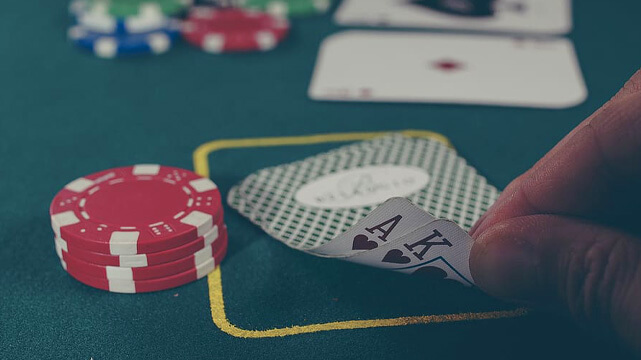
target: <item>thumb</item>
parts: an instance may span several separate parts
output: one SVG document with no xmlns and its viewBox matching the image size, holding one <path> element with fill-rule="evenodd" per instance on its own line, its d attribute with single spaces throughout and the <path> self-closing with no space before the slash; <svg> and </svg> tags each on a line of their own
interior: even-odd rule
<svg viewBox="0 0 641 360">
<path fill-rule="evenodd" d="M 638 353 L 641 353 L 641 307 L 638 302 L 641 297 L 641 241 L 628 234 L 573 218 L 550 215 L 530 215 L 502 221 L 478 234 L 470 256 L 470 268 L 476 284 L 491 295 L 542 305 L 559 307 L 590 328 L 613 331 Z"/>
</svg>

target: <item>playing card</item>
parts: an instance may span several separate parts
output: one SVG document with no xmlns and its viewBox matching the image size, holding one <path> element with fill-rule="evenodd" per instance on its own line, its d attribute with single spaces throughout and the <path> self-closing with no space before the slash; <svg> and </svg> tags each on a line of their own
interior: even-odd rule
<svg viewBox="0 0 641 360">
<path fill-rule="evenodd" d="M 411 274 L 417 271 L 425 271 L 425 267 L 438 268 L 444 272 L 444 278 L 458 281 L 467 285 L 474 285 L 469 266 L 469 255 L 474 241 L 467 233 L 454 223 L 448 220 L 439 219 L 428 223 L 401 237 L 382 246 L 346 258 L 345 260 L 370 266 L 398 271 Z M 382 227 L 374 228 L 376 234 L 387 235 L 388 229 L 384 223 Z M 368 229 L 361 229 L 361 234 L 370 237 Z"/>
<path fill-rule="evenodd" d="M 335 21 L 340 24 L 347 25 L 389 27 L 411 27 L 469 30 L 493 32 L 556 34 L 566 34 L 572 29 L 571 0 L 498 0 L 494 1 L 462 0 L 344 0 L 335 14 Z"/>
<path fill-rule="evenodd" d="M 337 258 L 365 265 L 412 274 L 417 271 L 423 272 L 428 267 L 440 269 L 444 278 L 458 281 L 467 285 L 474 285 L 469 268 L 469 255 L 473 242 L 468 233 L 449 220 L 436 219 L 404 198 L 391 198 L 381 205 L 342 234 L 322 246 L 308 250 L 308 252 L 320 256 Z"/>
<path fill-rule="evenodd" d="M 228 203 L 272 236 L 291 247 L 319 256 L 337 258 L 403 272 L 412 272 L 425 266 L 440 270 L 442 277 L 470 284 L 471 280 L 464 260 L 470 255 L 465 231 L 455 232 L 452 226 L 468 229 L 498 197 L 498 191 L 451 149 L 438 140 L 392 134 L 386 136 L 341 147 L 303 160 L 258 171 L 232 188 L 228 195 Z M 436 223 L 446 238 L 455 240 L 451 249 L 429 252 L 429 263 L 416 261 L 405 267 L 382 261 L 380 249 L 420 239 L 407 238 L 426 225 Z M 439 218 L 451 219 L 455 222 L 439 222 Z"/>
<path fill-rule="evenodd" d="M 346 31 L 328 37 L 321 46 L 308 93 L 312 99 L 334 101 L 448 103 L 530 107 L 541 108 L 565 108 L 577 105 L 585 100 L 587 92 L 572 43 L 565 39 L 541 39 L 467 35 L 366 31 Z"/>
<path fill-rule="evenodd" d="M 411 232 L 421 225 L 429 223 L 435 220 L 433 216 L 417 207 L 405 198 L 396 197 L 388 200 L 379 206 L 349 229 L 332 240 L 319 247 L 307 250 L 316 255 L 328 257 L 342 257 L 347 258 L 364 251 L 371 250 L 389 243 Z"/>
<path fill-rule="evenodd" d="M 468 230 L 480 216 L 498 196 L 498 191 L 451 149 L 439 141 L 425 138 L 412 138 L 397 134 L 386 136 L 345 146 L 296 162 L 261 170 L 249 176 L 231 190 L 228 196 L 229 204 L 273 236 L 290 246 L 305 250 L 318 247 L 344 232 L 385 200 L 397 196 L 405 197 L 436 217 L 450 219 Z M 319 195 L 309 198 L 309 193 Z"/>
</svg>

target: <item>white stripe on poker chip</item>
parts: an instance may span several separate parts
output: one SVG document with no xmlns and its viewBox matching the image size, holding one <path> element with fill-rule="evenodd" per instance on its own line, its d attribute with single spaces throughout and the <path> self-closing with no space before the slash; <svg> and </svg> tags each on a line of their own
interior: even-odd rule
<svg viewBox="0 0 641 360">
<path fill-rule="evenodd" d="M 119 256 L 119 263 L 120 267 L 144 267 L 148 266 L 147 254 L 137 254 L 135 255 L 123 255 Z"/>
<path fill-rule="evenodd" d="M 55 240 L 56 244 L 58 247 L 66 252 L 68 252 L 68 246 L 66 241 L 60 238 L 56 237 Z"/>
<path fill-rule="evenodd" d="M 157 175 L 160 171 L 160 165 L 154 164 L 140 164 L 134 166 L 132 172 L 133 175 Z"/>
<path fill-rule="evenodd" d="M 221 53 L 224 47 L 225 41 L 225 37 L 221 34 L 211 33 L 204 36 L 203 42 L 202 46 L 204 51 L 211 53 Z"/>
<path fill-rule="evenodd" d="M 197 265 L 203 263 L 209 259 L 213 258 L 212 250 L 210 246 L 208 246 L 194 253 L 194 266 L 199 266 Z"/>
<path fill-rule="evenodd" d="M 147 38 L 148 45 L 150 46 L 151 50 L 154 54 L 158 54 L 163 53 L 169 50 L 171 43 L 171 41 L 165 33 L 159 32 L 157 33 L 150 34 Z"/>
<path fill-rule="evenodd" d="M 209 273 L 215 269 L 216 264 L 215 261 L 215 257 L 214 259 L 213 257 L 208 260 L 197 267 L 197 278 L 199 279 L 205 276 Z"/>
<path fill-rule="evenodd" d="M 94 185 L 96 183 L 90 179 L 82 178 L 83 177 L 76 179 L 65 186 L 65 189 L 78 193 L 85 191 L 88 188 Z"/>
<path fill-rule="evenodd" d="M 116 279 L 133 281 L 133 272 L 132 268 L 119 267 L 107 266 L 105 270 L 106 270 L 106 273 L 107 279 Z"/>
<path fill-rule="evenodd" d="M 261 31 L 256 33 L 255 38 L 255 39 L 258 44 L 260 49 L 264 51 L 267 50 L 271 49 L 275 47 L 277 43 L 277 41 L 273 33 L 266 31 Z"/>
<path fill-rule="evenodd" d="M 144 3 L 140 5 L 139 10 L 138 16 L 141 17 L 147 17 L 162 16 L 164 15 L 160 6 L 158 3 L 148 2 L 150 3 Z"/>
<path fill-rule="evenodd" d="M 84 26 L 88 26 L 95 31 L 107 33 L 111 33 L 115 31 L 117 27 L 117 19 L 109 15 L 107 7 L 105 3 L 96 3 L 90 9 L 77 15 L 78 23 Z"/>
<path fill-rule="evenodd" d="M 170 22 L 169 18 L 164 15 L 159 6 L 149 6 L 152 5 L 158 5 L 156 4 L 141 4 L 139 15 L 128 17 L 124 19 L 125 27 L 129 32 L 137 33 L 156 30 L 167 27 Z"/>
<path fill-rule="evenodd" d="M 61 260 L 62 258 L 62 251 L 60 243 L 58 242 L 56 238 L 54 238 L 54 241 L 56 253 Z"/>
<path fill-rule="evenodd" d="M 127 280 L 118 279 L 116 280 L 109 280 L 109 291 L 123 293 L 135 293 L 136 291 L 135 287 L 135 283 L 132 279 L 131 281 Z"/>
<path fill-rule="evenodd" d="M 168 26 L 169 20 L 165 19 L 150 20 L 150 19 L 134 17 L 124 19 L 125 24 L 124 25 L 126 30 L 130 33 L 142 33 L 150 31 L 155 31 Z"/>
<path fill-rule="evenodd" d="M 282 1 L 273 1 L 268 4 L 266 8 L 267 12 L 271 14 L 279 17 L 283 17 L 287 15 L 289 11 L 289 7 L 288 4 Z"/>
<path fill-rule="evenodd" d="M 55 214 L 51 216 L 51 223 L 54 233 L 60 238 L 60 228 L 70 225 L 76 224 L 80 222 L 80 219 L 76 216 L 74 212 L 70 210 L 71 211 L 66 211 L 61 213 Z"/>
<path fill-rule="evenodd" d="M 153 14 L 163 14 L 161 6 L 158 3 L 154 2 L 146 2 L 148 3 L 143 3 L 139 6 L 138 11 L 139 14 L 144 12 L 150 15 Z"/>
<path fill-rule="evenodd" d="M 137 244 L 140 233 L 137 231 L 115 231 L 111 233 L 109 242 L 110 250 L 111 255 L 132 255 L 137 254 Z"/>
<path fill-rule="evenodd" d="M 202 179 L 198 179 L 190 181 L 189 184 L 199 193 L 213 190 L 217 188 L 217 185 L 212 181 L 208 178 L 200 178 Z"/>
<path fill-rule="evenodd" d="M 219 235 L 218 225 L 215 225 L 213 228 L 204 235 L 204 245 L 207 246 L 213 243 L 214 241 L 218 239 Z"/>
<path fill-rule="evenodd" d="M 115 38 L 107 36 L 105 37 L 100 37 L 95 41 L 93 50 L 96 55 L 102 58 L 114 58 L 117 54 L 118 48 L 118 44 Z"/>
<path fill-rule="evenodd" d="M 67 270 L 67 265 L 65 261 L 61 259 L 61 265 L 66 272 Z"/>
<path fill-rule="evenodd" d="M 213 225 L 213 219 L 212 215 L 208 214 L 198 211 L 194 211 L 189 214 L 180 220 L 182 223 L 193 226 L 197 228 L 197 232 L 199 237 L 211 229 Z"/>
</svg>

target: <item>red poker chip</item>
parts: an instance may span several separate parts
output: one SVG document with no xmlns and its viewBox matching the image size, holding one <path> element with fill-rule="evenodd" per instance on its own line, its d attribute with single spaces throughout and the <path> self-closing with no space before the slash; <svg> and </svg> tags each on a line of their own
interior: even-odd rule
<svg viewBox="0 0 641 360">
<path fill-rule="evenodd" d="M 285 38 L 289 30 L 289 22 L 283 18 L 260 12 L 237 8 L 220 8 L 202 7 L 193 7 L 183 25 L 182 34 L 186 41 L 201 48 L 206 52 L 215 53 L 259 50 L 264 51 L 272 49 Z"/>
<path fill-rule="evenodd" d="M 225 257 L 227 250 L 227 246 L 224 246 L 211 258 L 207 260 L 195 268 L 180 273 L 165 277 L 143 280 L 132 280 L 116 279 L 110 280 L 103 278 L 91 276 L 79 271 L 63 261 L 61 261 L 62 266 L 73 278 L 86 285 L 96 288 L 112 292 L 123 293 L 140 293 L 164 290 L 177 287 L 197 280 L 204 277 L 216 268 Z"/>
<path fill-rule="evenodd" d="M 146 254 L 124 255 L 109 255 L 85 250 L 74 246 L 59 238 L 55 238 L 56 250 L 60 249 L 74 257 L 97 265 L 119 267 L 127 267 L 131 268 L 153 266 L 175 261 L 188 256 L 202 249 L 216 241 L 224 232 L 226 237 L 227 232 L 221 220 L 214 227 L 202 236 L 193 241 L 173 249 Z"/>
<path fill-rule="evenodd" d="M 167 277 L 191 270 L 196 269 L 219 253 L 223 247 L 227 247 L 227 236 L 223 233 L 218 240 L 193 254 L 183 258 L 170 262 L 158 265 L 145 267 L 119 267 L 96 265 L 75 257 L 64 251 L 60 250 L 58 252 L 59 257 L 66 265 L 67 270 L 93 277 L 109 280 L 127 280 L 134 281 L 154 279 Z"/>
<path fill-rule="evenodd" d="M 100 253 L 116 255 L 127 255 L 156 252 L 171 249 L 195 240 L 212 228 L 215 219 L 222 216 L 222 204 L 219 190 L 211 180 L 184 169 L 158 165 L 136 165 L 106 170 L 77 179 L 68 184 L 54 198 L 50 207 L 51 223 L 56 237 L 65 240 L 69 245 Z"/>
</svg>

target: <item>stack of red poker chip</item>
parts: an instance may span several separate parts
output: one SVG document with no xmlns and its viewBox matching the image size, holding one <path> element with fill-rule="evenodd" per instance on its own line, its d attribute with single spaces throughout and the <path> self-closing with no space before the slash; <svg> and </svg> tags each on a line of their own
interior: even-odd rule
<svg viewBox="0 0 641 360">
<path fill-rule="evenodd" d="M 227 234 L 223 219 L 223 212 L 220 193 L 216 185 L 210 180 L 187 170 L 159 165 L 135 165 L 101 171 L 75 180 L 66 185 L 54 198 L 50 207 L 51 224 L 54 231 L 56 250 L 64 269 L 73 277 L 84 284 L 113 292 L 134 293 L 164 290 L 185 284 L 203 277 L 213 270 L 225 256 L 227 248 Z"/>
<path fill-rule="evenodd" d="M 201 6 L 196 6 L 191 9 L 183 24 L 182 35 L 185 40 L 207 52 L 214 53 L 250 51 L 266 51 L 272 49 L 285 38 L 289 30 L 289 22 L 285 18 L 262 12 L 238 8 L 220 8 Z"/>
</svg>

